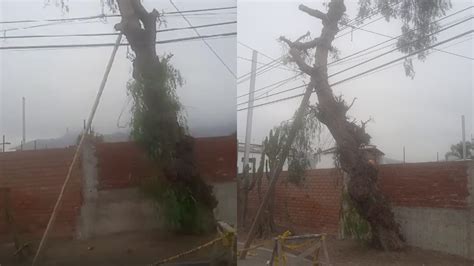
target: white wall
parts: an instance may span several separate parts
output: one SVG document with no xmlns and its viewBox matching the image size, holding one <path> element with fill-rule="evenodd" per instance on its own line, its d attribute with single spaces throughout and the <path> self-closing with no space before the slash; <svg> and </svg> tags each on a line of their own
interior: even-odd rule
<svg viewBox="0 0 474 266">
<path fill-rule="evenodd" d="M 320 156 L 320 161 L 318 162 L 315 157 L 314 159 L 310 161 L 310 169 L 327 169 L 334 168 L 335 166 L 334 159 L 334 155 L 332 154 L 324 154 Z M 244 156 L 244 152 L 238 152 L 237 163 L 238 169 L 238 173 L 242 173 L 243 171 L 243 164 L 242 159 Z M 260 162 L 260 154 L 256 153 L 250 153 L 248 158 L 256 158 L 256 163 L 255 170 L 257 170 L 259 166 Z M 283 168 L 283 171 L 286 171 L 288 168 L 286 161 Z M 249 171 L 252 172 L 252 169 Z M 252 163 L 250 166 L 252 167 Z"/>
</svg>

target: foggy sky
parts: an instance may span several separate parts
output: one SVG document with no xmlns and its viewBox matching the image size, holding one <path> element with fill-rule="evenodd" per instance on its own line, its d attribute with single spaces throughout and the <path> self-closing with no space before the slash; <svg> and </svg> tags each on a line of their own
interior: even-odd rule
<svg viewBox="0 0 474 266">
<path fill-rule="evenodd" d="M 353 98 L 358 98 L 349 112 L 350 117 L 360 120 L 374 119 L 367 126 L 368 133 L 372 135 L 372 143 L 376 145 L 390 158 L 401 160 L 403 156 L 403 146 L 406 146 L 406 158 L 407 162 L 424 161 L 435 161 L 437 152 L 442 160 L 450 145 L 461 141 L 461 115 L 466 115 L 466 131 L 468 141 L 473 133 L 473 80 L 474 72 L 473 61 L 440 52 L 434 52 L 424 62 L 414 61 L 416 75 L 413 81 L 405 76 L 403 66 L 400 65 L 333 87 L 336 95 L 343 94 L 346 101 L 351 102 Z M 238 40 L 273 58 L 278 58 L 286 52 L 277 40 L 282 34 L 293 41 L 310 30 L 312 37 L 319 36 L 321 28 L 321 22 L 297 10 L 301 1 L 256 1 L 240 0 L 238 10 Z M 283 121 L 291 118 L 302 98 L 298 98 L 260 107 L 254 109 L 252 143 L 260 143 L 272 127 Z M 350 34 L 335 40 L 334 44 L 341 52 L 342 57 L 383 41 L 388 38 L 356 30 Z M 363 28 L 395 37 L 400 34 L 400 22 L 380 20 Z M 276 69 L 257 76 L 256 89 L 294 75 L 291 71 Z M 353 75 L 403 55 L 397 52 L 329 79 L 331 83 Z M 465 37 L 438 47 L 447 51 L 473 57 L 473 44 L 471 40 L 446 48 L 452 44 L 471 38 Z M 444 32 L 438 36 L 439 42 L 473 28 L 472 20 Z M 239 141 L 244 142 L 247 111 L 242 111 L 237 114 Z M 321 135 L 320 148 L 328 148 L 335 144 L 326 130 Z M 250 62 L 238 59 L 238 77 L 250 71 Z M 382 52 L 377 52 L 338 67 L 329 69 L 330 74 Z M 298 90 L 260 100 L 256 104 L 262 103 L 303 92 L 302 88 Z M 472 4 L 472 1 L 454 1 L 450 13 L 460 10 Z M 356 13 L 357 1 L 345 1 L 349 18 L 353 18 Z M 251 50 L 238 44 L 238 57 L 251 58 Z M 303 84 L 300 79 L 273 90 L 270 94 Z M 238 84 L 238 96 L 249 92 L 249 81 Z M 459 20 L 472 14 L 472 9 L 446 20 L 442 23 Z M 324 10 L 321 0 L 304 3 L 310 7 Z M 264 56 L 259 54 L 258 59 L 262 64 L 271 61 Z M 239 98 L 238 103 L 248 101 L 247 97 Z M 316 102 L 313 94 L 312 103 Z M 246 104 L 237 106 L 243 108 Z M 257 92 L 256 97 L 261 93 Z"/>
<path fill-rule="evenodd" d="M 21 139 L 21 98 L 26 96 L 27 141 L 38 138 L 54 138 L 62 135 L 68 130 L 77 130 L 82 128 L 83 120 L 88 116 L 113 47 L 99 48 L 54 49 L 40 50 L 0 51 L 0 108 L 0 134 L 5 134 L 8 141 L 18 144 Z M 192 134 L 196 136 L 228 135 L 236 131 L 235 97 L 236 91 L 234 78 L 205 45 L 201 40 L 191 41 L 157 45 L 157 54 L 170 53 L 174 54 L 172 64 L 179 69 L 185 80 L 185 85 L 177 91 L 179 97 L 186 110 L 188 125 Z M 120 47 L 93 123 L 94 129 L 100 133 L 110 133 L 127 130 L 116 126 L 121 111 L 127 101 L 126 84 L 131 77 L 131 63 L 126 57 L 127 51 L 126 47 Z M 26 1 L 1 1 L 0 21 L 11 20 L 61 18 L 97 15 L 101 13 L 100 0 L 70 0 L 70 14 L 62 14 L 61 9 L 54 6 L 44 7 L 44 0 Z M 9 32 L 8 35 L 114 32 L 113 25 L 118 22 L 119 18 L 108 18 L 107 23 L 97 20 L 66 23 L 58 25 Z M 30 39 L 11 39 L 0 41 L 2 46 L 56 44 L 97 43 L 115 43 L 116 35 L 104 37 L 81 37 Z M 231 69 L 236 73 L 236 38 L 235 36 L 219 39 L 208 39 L 208 41 Z M 236 18 L 235 9 L 218 11 L 207 13 L 224 13 L 220 15 L 190 16 L 189 20 L 195 25 L 234 21 Z M 234 1 L 199 1 L 174 1 L 181 10 L 234 6 Z M 148 10 L 155 8 L 160 11 L 175 11 L 167 0 L 145 0 L 143 3 Z M 163 40 L 196 36 L 192 30 L 158 33 L 157 40 Z M 216 27 L 198 29 L 201 34 L 209 34 L 235 32 L 237 26 L 233 24 Z M 167 27 L 187 27 L 186 21 L 177 15 L 166 17 Z M 121 127 L 130 121 L 129 105 L 125 105 L 125 111 L 120 121 Z M 32 25 L 36 23 L 23 24 L 0 24 L 0 29 Z M 126 42 L 125 36 L 122 42 Z"/>
</svg>

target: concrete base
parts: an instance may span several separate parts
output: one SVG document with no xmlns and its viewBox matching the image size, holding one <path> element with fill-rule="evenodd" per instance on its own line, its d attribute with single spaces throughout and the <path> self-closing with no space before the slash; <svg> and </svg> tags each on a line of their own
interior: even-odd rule
<svg viewBox="0 0 474 266">
<path fill-rule="evenodd" d="M 440 251 L 469 258 L 469 227 L 467 222 L 469 217 L 469 211 L 465 210 L 426 208 L 416 208 L 397 207 L 393 208 L 397 222 L 400 224 L 402 233 L 406 238 L 407 244 L 425 249 Z"/>
<path fill-rule="evenodd" d="M 215 211 L 215 215 L 216 219 L 223 221 L 231 225 L 235 226 L 237 223 L 237 186 L 236 182 L 228 182 L 224 183 L 219 183 L 213 184 L 214 190 L 215 195 L 218 201 L 218 205 Z"/>
<path fill-rule="evenodd" d="M 80 223 L 77 229 L 77 235 L 79 239 L 88 239 L 93 237 L 123 232 L 142 231 L 161 228 L 163 224 L 151 200 L 142 195 L 138 188 L 128 188 L 126 189 L 118 189 L 98 191 L 97 197 L 83 205 L 79 219 Z M 237 220 L 236 207 L 237 203 L 236 196 L 236 182 L 223 183 L 214 184 L 214 192 L 218 201 L 218 205 L 215 211 L 216 219 L 220 220 L 235 226 Z"/>
<path fill-rule="evenodd" d="M 151 200 L 145 198 L 137 188 L 128 188 L 126 189 L 119 189 L 100 191 L 98 199 L 94 225 L 93 235 L 95 236 L 112 234 L 113 233 L 136 231 L 145 231 L 158 228 L 161 226 L 159 218 Z"/>
</svg>

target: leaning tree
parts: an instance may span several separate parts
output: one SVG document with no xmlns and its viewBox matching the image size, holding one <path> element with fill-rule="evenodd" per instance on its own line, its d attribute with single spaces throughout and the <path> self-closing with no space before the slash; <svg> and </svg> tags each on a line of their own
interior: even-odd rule
<svg viewBox="0 0 474 266">
<path fill-rule="evenodd" d="M 127 85 L 128 92 L 133 100 L 131 124 L 131 134 L 133 139 L 146 150 L 150 159 L 154 162 L 157 177 L 149 183 L 146 192 L 163 203 L 165 214 L 178 229 L 195 229 L 214 228 L 215 220 L 213 210 L 218 204 L 211 187 L 203 181 L 196 169 L 193 154 L 193 138 L 188 135 L 186 123 L 181 105 L 175 90 L 184 83 L 179 71 L 171 63 L 172 54 L 166 54 L 159 56 L 156 51 L 157 24 L 164 22 L 163 17 L 155 8 L 149 13 L 143 5 L 141 0 L 99 0 L 103 17 L 106 7 L 113 13 L 120 13 L 121 21 L 113 27 L 125 36 L 133 53 L 126 56 L 133 61 L 133 80 L 129 81 Z M 70 12 L 69 0 L 44 0 L 45 5 L 53 4 L 65 13 Z"/>
<path fill-rule="evenodd" d="M 398 250 L 404 247 L 404 240 L 388 201 L 382 194 L 377 185 L 377 169 L 370 163 L 361 147 L 370 143 L 370 137 L 365 130 L 365 123 L 358 124 L 354 121 L 349 121 L 347 113 L 350 107 L 341 97 L 336 97 L 328 80 L 328 55 L 335 49 L 332 43 L 339 30 L 339 26 L 347 22 L 344 18 L 346 9 L 343 0 L 330 0 L 326 12 L 310 8 L 304 5 L 298 6 L 301 11 L 321 21 L 322 27 L 320 36 L 309 41 L 302 41 L 304 37 L 292 41 L 284 37 L 279 39 L 289 47 L 289 58 L 301 71 L 311 78 L 306 88 L 300 106 L 295 115 L 294 120 L 287 139 L 282 148 L 277 166 L 271 174 L 272 178 L 262 203 L 253 222 L 244 248 L 248 248 L 252 242 L 269 198 L 275 188 L 278 177 L 287 158 L 292 144 L 298 131 L 302 128 L 303 116 L 308 108 L 312 109 L 317 119 L 328 128 L 336 142 L 338 163 L 342 170 L 346 172 L 349 178 L 348 189 L 349 196 L 359 214 L 370 224 L 373 244 L 385 250 Z M 366 0 L 359 0 L 358 22 L 362 22 L 373 10 L 378 10 L 387 20 L 394 19 L 400 19 L 402 23 L 401 29 L 402 33 L 397 43 L 397 47 L 400 52 L 408 54 L 416 53 L 419 59 L 424 59 L 426 55 L 426 49 L 436 41 L 436 32 L 439 27 L 436 19 L 444 14 L 452 6 L 449 0 L 434 1 L 430 0 L 380 0 L 376 1 Z M 314 106 L 310 104 L 310 96 L 314 91 L 317 96 L 317 102 Z M 412 75 L 412 67 L 409 61 L 405 61 L 406 73 Z M 246 252 L 241 252 L 241 258 L 245 258 Z"/>
<path fill-rule="evenodd" d="M 115 29 L 124 34 L 134 54 L 133 63 L 133 80 L 128 85 L 129 92 L 133 98 L 132 117 L 132 137 L 145 148 L 150 158 L 154 160 L 159 169 L 159 175 L 166 180 L 148 184 L 148 191 L 164 204 L 169 204 L 164 207 L 172 226 L 181 231 L 202 231 L 213 227 L 213 210 L 218 205 L 211 188 L 201 178 L 194 165 L 193 150 L 193 139 L 187 135 L 186 125 L 181 112 L 182 107 L 175 93 L 177 87 L 182 85 L 182 79 L 178 70 L 174 68 L 170 62 L 172 55 L 158 56 L 156 52 L 156 32 L 157 22 L 160 18 L 160 14 L 155 8 L 149 13 L 143 6 L 141 1 L 129 0 L 116 0 L 121 16 L 121 22 L 115 25 Z M 163 191 L 162 186 L 169 188 Z"/>
</svg>

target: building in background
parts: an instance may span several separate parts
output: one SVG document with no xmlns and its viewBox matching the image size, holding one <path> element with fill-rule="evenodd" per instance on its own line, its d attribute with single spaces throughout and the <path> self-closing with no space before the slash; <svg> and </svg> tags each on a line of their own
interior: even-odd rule
<svg viewBox="0 0 474 266">
<path fill-rule="evenodd" d="M 336 167 L 336 157 L 335 159 L 336 146 L 328 149 L 319 151 L 309 156 L 310 162 L 310 169 L 330 169 Z M 368 145 L 361 148 L 367 152 L 368 158 L 369 160 L 373 160 L 376 164 L 392 164 L 403 163 L 402 161 L 396 160 L 385 156 L 385 154 L 374 145 Z M 250 168 L 250 172 L 252 172 L 254 168 L 257 170 L 260 164 L 260 156 L 263 149 L 262 145 L 255 144 L 251 144 L 250 147 L 249 158 Z M 245 147 L 244 143 L 239 143 L 238 150 L 238 160 L 237 164 L 239 173 L 243 173 L 243 163 L 244 151 Z M 282 170 L 284 171 L 289 168 L 286 162 Z"/>
</svg>

